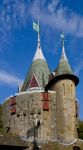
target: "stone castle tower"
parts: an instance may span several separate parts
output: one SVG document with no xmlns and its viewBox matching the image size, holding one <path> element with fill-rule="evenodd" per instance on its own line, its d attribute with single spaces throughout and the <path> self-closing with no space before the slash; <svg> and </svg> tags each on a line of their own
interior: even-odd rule
<svg viewBox="0 0 83 150">
<path fill-rule="evenodd" d="M 65 53 L 64 42 L 64 38 L 63 36 L 62 47 L 62 53 L 59 64 L 57 68 L 54 72 L 54 76 L 48 83 L 45 88 L 46 90 L 50 89 L 54 91 L 56 91 L 56 121 L 57 119 L 56 123 L 57 139 L 65 143 L 66 142 L 72 141 L 76 139 L 74 138 L 77 138 L 77 126 L 78 118 L 77 107 L 76 92 L 75 87 L 78 83 L 79 81 L 78 77 L 74 75 Z"/>
<path fill-rule="evenodd" d="M 78 103 L 76 99 L 75 87 L 78 83 L 79 81 L 78 77 L 74 75 L 65 53 L 64 42 L 64 35 L 62 38 L 62 53 L 59 64 L 56 70 L 52 73 L 51 72 L 47 64 L 43 54 L 42 51 L 40 43 L 40 35 L 38 32 L 38 43 L 37 48 L 32 64 L 24 82 L 22 86 L 20 86 L 19 91 L 18 93 L 13 96 L 11 96 L 4 101 L 3 106 L 3 119 L 4 129 L 5 133 L 17 135 L 21 137 L 21 138 L 32 142 L 35 138 L 35 140 L 40 142 L 53 141 L 58 141 L 64 143 L 70 143 L 74 141 L 78 138 L 77 131 L 78 115 L 77 111 L 77 107 Z"/>
</svg>

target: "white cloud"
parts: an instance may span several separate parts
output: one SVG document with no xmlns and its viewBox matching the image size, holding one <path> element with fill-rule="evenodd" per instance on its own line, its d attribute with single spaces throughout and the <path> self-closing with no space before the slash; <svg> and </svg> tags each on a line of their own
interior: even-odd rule
<svg viewBox="0 0 83 150">
<path fill-rule="evenodd" d="M 19 78 L 18 77 L 8 73 L 9 72 L 3 71 L 5 70 L 0 70 L 0 82 L 1 84 L 5 84 L 11 86 L 12 87 L 21 83 L 22 83 L 23 80 Z"/>
<path fill-rule="evenodd" d="M 48 4 L 48 8 L 50 12 L 54 12 L 60 1 L 61 0 L 53 0 Z"/>
<path fill-rule="evenodd" d="M 15 1 L 9 0 L 3 0 L 2 6 L 0 8 L 0 24 L 3 29 L 3 30 L 10 31 L 12 28 L 27 25 L 27 21 L 29 17 L 30 20 L 30 15 L 35 18 L 37 19 L 38 17 L 38 12 L 40 16 L 40 19 L 44 25 L 46 24 L 47 26 L 52 28 L 54 31 L 54 29 L 58 29 L 59 31 L 63 31 L 67 33 L 73 34 L 79 37 L 83 37 L 83 16 L 81 16 L 72 11 L 67 8 L 62 6 L 62 4 L 61 0 L 55 0 L 45 1 L 47 0 L 42 1 L 34 0 L 35 1 L 25 0 L 27 1 L 21 0 L 13 0 Z"/>
<path fill-rule="evenodd" d="M 83 16 L 81 16 L 72 11 L 67 8 L 62 6 L 62 1 L 60 0 L 48 0 L 50 1 L 44 0 L 25 0 L 27 1 L 21 0 L 3 0 L 2 4 L 0 7 L 0 51 L 6 49 L 7 46 L 11 46 L 9 45 L 13 42 L 10 42 L 12 32 L 11 32 L 13 28 L 19 28 L 23 26 L 27 26 L 28 22 L 28 20 L 32 19 L 34 20 L 38 18 L 38 15 L 39 13 L 41 24 L 45 25 L 47 30 L 48 27 L 51 33 L 53 31 L 63 32 L 64 31 L 65 33 L 77 36 L 78 37 L 83 37 Z M 39 3 L 37 2 L 39 1 Z"/>
<path fill-rule="evenodd" d="M 25 0 L 27 1 L 21 0 L 3 0 L 1 5 L 0 6 L 0 52 L 4 51 L 6 49 L 14 43 L 10 42 L 12 34 L 12 30 L 15 28 L 21 28 L 23 26 L 27 25 L 27 20 L 29 17 L 29 8 L 30 0 Z"/>
<path fill-rule="evenodd" d="M 1 23 L 4 27 L 6 30 L 11 30 L 11 28 L 16 27 L 18 27 L 25 23 L 26 25 L 27 15 L 28 7 L 28 3 L 27 3 L 22 0 L 18 1 L 20 0 L 13 0 L 15 1 L 7 0 L 3 0 L 3 4 L 2 4 L 0 16 L 1 18 Z"/>
<path fill-rule="evenodd" d="M 78 65 L 75 70 L 75 74 L 78 75 L 80 74 L 80 72 L 83 68 L 83 61 L 81 61 Z"/>
<path fill-rule="evenodd" d="M 51 2 L 46 5 L 48 6 L 44 6 L 43 5 L 42 10 L 40 6 L 40 19 L 45 26 L 45 24 L 50 27 L 54 30 L 54 29 L 58 29 L 60 31 L 64 31 L 66 33 L 74 35 L 78 37 L 83 37 L 83 16 L 81 16 L 72 11 L 65 7 L 63 7 L 60 0 L 51 0 Z M 31 6 L 30 12 L 33 17 L 37 19 L 38 15 L 38 5 L 36 5 L 36 0 L 34 0 L 34 3 L 32 3 L 32 8 Z M 40 4 L 39 6 L 41 5 L 41 1 L 40 0 Z"/>
</svg>

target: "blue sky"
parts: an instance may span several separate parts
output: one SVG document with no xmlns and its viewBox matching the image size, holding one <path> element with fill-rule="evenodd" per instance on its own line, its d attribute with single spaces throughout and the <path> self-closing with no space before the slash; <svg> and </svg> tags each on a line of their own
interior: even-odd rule
<svg viewBox="0 0 83 150">
<path fill-rule="evenodd" d="M 66 39 L 65 44 L 65 48 L 68 59 L 73 69 L 76 74 L 80 79 L 80 82 L 77 88 L 76 87 L 77 93 L 77 98 L 79 102 L 80 110 L 80 118 L 83 119 L 83 89 L 82 91 L 83 85 L 83 10 L 82 5 L 83 7 L 83 1 L 81 0 L 46 0 L 42 0 L 38 2 L 38 0 L 0 0 L 0 103 L 2 103 L 4 99 L 11 95 L 14 95 L 18 90 L 18 84 L 21 83 L 24 79 L 32 62 L 33 57 L 36 50 L 37 42 L 37 34 L 32 28 L 32 23 L 33 21 L 37 21 L 38 16 L 38 12 L 40 17 L 41 33 L 41 46 L 45 57 L 49 66 L 52 71 L 56 68 L 59 62 L 60 57 L 61 53 L 61 42 L 60 35 L 63 31 L 65 33 L 65 37 Z"/>
</svg>

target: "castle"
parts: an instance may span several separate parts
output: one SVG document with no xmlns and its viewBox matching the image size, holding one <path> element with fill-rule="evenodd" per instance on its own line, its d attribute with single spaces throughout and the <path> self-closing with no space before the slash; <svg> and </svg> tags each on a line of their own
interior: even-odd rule
<svg viewBox="0 0 83 150">
<path fill-rule="evenodd" d="M 74 142 L 78 137 L 77 131 L 78 127 L 78 102 L 76 98 L 76 85 L 78 85 L 79 81 L 78 77 L 74 74 L 69 63 L 65 52 L 64 39 L 64 35 L 62 35 L 62 52 L 60 60 L 58 65 L 56 69 L 52 73 L 50 70 L 44 56 L 42 52 L 40 41 L 40 34 L 38 31 L 38 40 L 37 49 L 30 68 L 26 77 L 23 84 L 19 86 L 19 89 L 18 93 L 13 96 L 11 96 L 4 101 L 3 106 L 3 118 L 4 132 L 7 134 L 11 134 L 16 135 L 22 138 L 32 142 L 35 140 L 40 142 L 53 141 L 58 141 L 66 144 Z"/>
</svg>

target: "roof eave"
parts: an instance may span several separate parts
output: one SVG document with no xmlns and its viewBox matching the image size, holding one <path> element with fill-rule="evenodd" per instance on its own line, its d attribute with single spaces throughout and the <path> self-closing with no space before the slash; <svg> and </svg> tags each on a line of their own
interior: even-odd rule
<svg viewBox="0 0 83 150">
<path fill-rule="evenodd" d="M 49 89 L 52 85 L 56 83 L 60 80 L 70 79 L 70 80 L 74 81 L 75 85 L 78 85 L 79 81 L 79 79 L 76 75 L 70 74 L 61 74 L 63 75 L 59 75 L 52 78 L 45 87 L 45 91 L 49 90 Z"/>
</svg>

